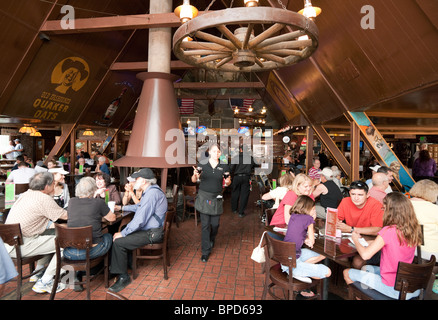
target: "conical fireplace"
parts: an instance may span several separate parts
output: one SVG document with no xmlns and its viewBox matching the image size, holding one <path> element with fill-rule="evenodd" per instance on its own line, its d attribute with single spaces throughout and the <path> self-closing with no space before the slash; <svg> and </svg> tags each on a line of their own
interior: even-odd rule
<svg viewBox="0 0 438 320">
<path fill-rule="evenodd" d="M 132 131 L 125 156 L 115 161 L 113 165 L 121 167 L 138 167 L 161 168 L 170 168 L 187 166 L 184 155 L 185 145 L 185 141 L 179 116 L 179 111 L 174 90 L 173 82 L 179 78 L 169 73 L 155 72 L 143 72 L 136 76 L 143 81 L 143 85 L 135 118 Z"/>
</svg>

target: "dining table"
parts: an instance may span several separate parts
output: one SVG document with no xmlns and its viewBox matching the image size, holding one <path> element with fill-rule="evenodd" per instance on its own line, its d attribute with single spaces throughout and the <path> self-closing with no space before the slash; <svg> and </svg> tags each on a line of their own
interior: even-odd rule
<svg viewBox="0 0 438 320">
<path fill-rule="evenodd" d="M 351 240 L 350 242 L 351 233 L 343 233 L 341 238 L 334 238 L 325 236 L 325 220 L 318 218 L 315 221 L 315 241 L 313 247 L 311 248 L 304 244 L 304 247 L 309 248 L 309 249 L 326 257 L 323 262 L 327 267 L 329 264 L 329 260 L 345 268 L 350 268 L 351 266 L 350 258 L 355 256 L 359 253 Z M 287 228 L 286 223 L 281 225 L 275 225 L 265 226 L 265 230 L 273 233 L 281 237 L 285 236 Z M 325 277 L 323 287 L 323 300 L 327 300 L 328 294 L 328 278 Z M 371 241 L 376 237 L 370 236 L 363 236 L 367 241 Z"/>
</svg>

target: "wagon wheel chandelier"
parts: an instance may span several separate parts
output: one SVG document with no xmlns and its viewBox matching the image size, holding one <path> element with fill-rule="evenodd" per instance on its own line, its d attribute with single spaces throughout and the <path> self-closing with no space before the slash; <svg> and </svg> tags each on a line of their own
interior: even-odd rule
<svg viewBox="0 0 438 320">
<path fill-rule="evenodd" d="M 257 72 L 289 66 L 297 63 L 309 57 L 318 48 L 318 29 L 313 20 L 321 11 L 318 7 L 315 14 L 309 14 L 304 10 L 316 8 L 311 6 L 310 0 L 305 0 L 305 8 L 298 13 L 283 9 L 268 7 L 257 7 L 257 1 L 245 1 L 247 7 L 235 8 L 207 12 L 196 18 L 197 10 L 185 0 L 184 5 L 177 8 L 174 12 L 180 17 L 183 24 L 176 31 L 173 38 L 173 50 L 178 59 L 197 67 L 230 72 Z M 183 7 L 195 9 L 186 17 L 182 17 Z M 262 30 L 259 34 L 255 35 L 255 30 Z M 220 37 L 210 32 L 219 33 Z"/>
</svg>

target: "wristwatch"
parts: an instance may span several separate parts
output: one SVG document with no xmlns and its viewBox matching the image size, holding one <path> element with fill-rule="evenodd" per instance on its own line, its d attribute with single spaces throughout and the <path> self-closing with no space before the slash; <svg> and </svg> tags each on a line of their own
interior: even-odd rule
<svg viewBox="0 0 438 320">
<path fill-rule="evenodd" d="M 354 227 L 352 225 L 351 230 L 351 232 L 354 232 Z"/>
</svg>

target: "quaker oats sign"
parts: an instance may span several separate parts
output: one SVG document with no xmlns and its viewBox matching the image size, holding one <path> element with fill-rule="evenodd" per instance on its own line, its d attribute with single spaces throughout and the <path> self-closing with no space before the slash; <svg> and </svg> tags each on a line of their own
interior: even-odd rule
<svg viewBox="0 0 438 320">
<path fill-rule="evenodd" d="M 8 115 L 61 123 L 70 123 L 75 122 L 85 106 L 98 83 L 96 77 L 92 78 L 93 70 L 88 61 L 84 58 L 66 51 L 65 49 L 55 44 L 52 44 L 42 47 L 15 91 L 4 110 L 4 114 Z M 48 57 L 53 58 L 48 61 Z"/>
</svg>

